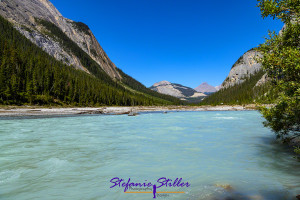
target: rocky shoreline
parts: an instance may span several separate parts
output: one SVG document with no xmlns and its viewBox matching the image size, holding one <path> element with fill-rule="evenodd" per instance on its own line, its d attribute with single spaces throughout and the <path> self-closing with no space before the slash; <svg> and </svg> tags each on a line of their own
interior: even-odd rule
<svg viewBox="0 0 300 200">
<path fill-rule="evenodd" d="M 110 114 L 115 115 L 128 114 L 133 111 L 136 112 L 154 112 L 159 111 L 163 112 L 174 111 L 238 111 L 253 110 L 257 110 L 258 106 L 254 105 L 249 105 L 243 106 L 239 105 L 233 106 L 221 105 L 223 106 L 147 106 L 125 107 L 68 107 L 64 108 L 54 107 L 53 108 L 49 107 L 17 107 L 9 106 L 0 108 L 0 117 L 15 116 L 27 116 L 60 115 L 68 115 L 91 114 Z"/>
</svg>

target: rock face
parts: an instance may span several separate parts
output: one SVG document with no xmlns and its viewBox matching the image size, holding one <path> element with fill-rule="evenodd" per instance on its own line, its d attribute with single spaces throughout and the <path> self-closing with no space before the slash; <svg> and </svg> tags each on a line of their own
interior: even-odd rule
<svg viewBox="0 0 300 200">
<path fill-rule="evenodd" d="M 0 3 L 0 14 L 14 24 L 15 28 L 33 42 L 49 54 L 57 59 L 62 61 L 67 64 L 88 72 L 85 66 L 82 65 L 77 57 L 68 51 L 65 51 L 62 45 L 54 39 L 45 34 L 47 31 L 44 27 L 39 24 L 36 19 L 42 19 L 51 22 L 61 29 L 64 33 L 84 51 L 95 61 L 99 64 L 102 69 L 113 79 L 122 79 L 115 66 L 108 57 L 102 48 L 89 28 L 82 23 L 79 24 L 85 28 L 78 28 L 78 24 L 71 20 L 63 17 L 60 13 L 49 0 L 2 0 Z"/>
<path fill-rule="evenodd" d="M 215 88 L 218 92 L 221 88 L 221 85 L 217 86 L 215 86 Z"/>
<path fill-rule="evenodd" d="M 203 83 L 194 89 L 197 90 L 195 91 L 206 94 L 210 94 L 216 92 L 217 90 L 215 87 L 210 85 L 206 82 Z"/>
<path fill-rule="evenodd" d="M 223 83 L 222 82 L 221 88 L 225 88 L 244 82 L 245 78 L 249 77 L 249 76 L 254 74 L 260 70 L 261 68 L 261 64 L 256 60 L 262 57 L 261 53 L 255 50 L 251 50 L 242 55 L 238 60 L 233 66 L 228 76 Z"/>
<path fill-rule="evenodd" d="M 183 100 L 185 100 L 185 98 L 192 98 L 205 97 L 206 95 L 202 93 L 200 93 L 189 87 L 184 86 L 179 84 L 171 83 L 167 81 L 163 81 L 156 83 L 152 86 L 149 88 L 160 93 L 165 94 L 179 98 L 180 98 Z"/>
<path fill-rule="evenodd" d="M 261 86 L 262 85 L 269 81 L 270 79 L 267 74 L 264 74 L 261 78 L 256 84 L 255 87 Z"/>
</svg>

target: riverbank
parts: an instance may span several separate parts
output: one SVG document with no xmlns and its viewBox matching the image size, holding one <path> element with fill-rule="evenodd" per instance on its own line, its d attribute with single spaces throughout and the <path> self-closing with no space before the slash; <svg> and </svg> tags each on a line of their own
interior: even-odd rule
<svg viewBox="0 0 300 200">
<path fill-rule="evenodd" d="M 24 106 L 20 107 L 14 106 L 10 106 L 0 107 L 0 116 L 28 116 L 51 115 L 68 115 L 91 114 L 116 114 L 114 115 L 128 114 L 132 111 L 137 112 L 147 112 L 160 111 L 164 112 L 173 111 L 234 111 L 253 110 L 257 110 L 258 106 L 254 104 L 250 104 L 252 105 L 247 105 L 243 106 L 239 105 L 231 106 L 227 105 L 217 106 L 146 106 L 124 107 L 68 107 L 64 108 L 56 107 L 50 107 Z"/>
</svg>

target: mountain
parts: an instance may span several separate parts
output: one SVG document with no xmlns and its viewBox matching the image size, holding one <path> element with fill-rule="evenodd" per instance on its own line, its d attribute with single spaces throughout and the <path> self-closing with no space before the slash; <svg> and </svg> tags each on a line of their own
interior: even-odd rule
<svg viewBox="0 0 300 200">
<path fill-rule="evenodd" d="M 91 72 L 83 61 L 81 60 L 76 52 L 66 50 L 65 46 L 58 41 L 56 35 L 52 34 L 48 27 L 41 20 L 48 22 L 50 22 L 56 26 L 75 43 L 107 73 L 111 77 L 117 79 L 121 79 L 121 77 L 117 70 L 115 65 L 111 61 L 106 54 L 87 25 L 83 23 L 73 21 L 62 16 L 60 12 L 56 9 L 50 1 L 46 0 L 8 0 L 0 2 L 0 15 L 7 19 L 14 24 L 15 28 L 34 43 L 56 59 L 62 61 L 68 65 L 72 65 L 79 69 L 83 70 L 91 74 Z"/>
<path fill-rule="evenodd" d="M 142 84 L 116 67 L 106 54 L 87 25 L 64 18 L 52 4 L 47 0 L 6 0 L 0 2 L 0 98 L 0 104 L 68 104 L 81 106 L 104 105 L 149 105 L 180 104 L 181 102 L 176 98 L 155 92 L 147 88 Z"/>
<path fill-rule="evenodd" d="M 182 100 L 187 100 L 189 101 L 198 99 L 199 100 L 203 99 L 206 95 L 193 89 L 189 87 L 184 86 L 179 84 L 173 83 L 171 83 L 167 81 L 162 81 L 154 84 L 154 85 L 149 88 L 152 90 L 158 92 L 162 94 L 165 94 L 179 98 Z"/>
<path fill-rule="evenodd" d="M 241 56 L 233 65 L 227 77 L 219 88 L 217 92 L 211 95 L 203 100 L 202 104 L 246 104 L 258 102 L 269 103 L 273 100 L 275 95 L 270 90 L 269 80 L 266 74 L 262 68 L 262 66 L 259 60 L 262 56 L 258 49 L 251 49 Z"/>
<path fill-rule="evenodd" d="M 199 85 L 199 86 L 195 88 L 196 91 L 202 93 L 207 94 L 211 94 L 217 91 L 217 89 L 213 86 L 210 85 L 206 82 L 203 83 Z"/>
<path fill-rule="evenodd" d="M 278 96 L 278 91 L 274 91 L 271 86 L 269 77 L 262 67 L 260 60 L 263 57 L 258 47 L 250 50 L 243 54 L 233 65 L 227 77 L 219 88 L 218 92 L 215 93 L 204 99 L 201 103 L 204 104 L 246 104 L 259 102 L 260 103 L 274 103 L 274 101 Z M 279 35 L 282 35 L 286 27 L 285 24 L 279 33 Z"/>
<path fill-rule="evenodd" d="M 253 49 L 248 51 L 239 58 L 233 65 L 227 77 L 224 81 L 221 86 L 221 88 L 227 88 L 234 85 L 242 83 L 248 78 L 252 75 L 256 74 L 257 72 L 261 70 L 261 63 L 258 62 L 258 59 L 262 57 L 262 54 L 258 51 Z"/>
</svg>

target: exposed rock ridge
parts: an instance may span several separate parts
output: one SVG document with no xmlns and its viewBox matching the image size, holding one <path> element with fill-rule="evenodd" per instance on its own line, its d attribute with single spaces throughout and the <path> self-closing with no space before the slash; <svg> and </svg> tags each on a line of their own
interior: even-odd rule
<svg viewBox="0 0 300 200">
<path fill-rule="evenodd" d="M 79 30 L 76 26 L 74 21 L 63 17 L 60 13 L 49 0 L 2 0 L 0 3 L 0 15 L 1 15 L 13 23 L 17 29 L 19 31 L 29 39 L 49 54 L 57 59 L 62 61 L 69 65 L 73 65 L 78 68 L 87 72 L 87 69 L 82 65 L 77 57 L 71 53 L 65 51 L 61 44 L 45 34 L 42 27 L 36 22 L 35 18 L 43 19 L 52 22 L 57 26 L 73 41 L 94 60 L 98 63 L 105 72 L 111 77 L 115 79 L 121 79 L 121 77 L 117 70 L 115 65 L 111 61 L 102 48 L 89 28 L 87 31 Z"/>
<path fill-rule="evenodd" d="M 259 71 L 262 67 L 261 63 L 258 62 L 258 59 L 262 57 L 262 54 L 258 51 L 255 50 L 251 50 L 247 52 L 241 57 L 238 60 L 233 66 L 229 74 L 225 80 L 222 84 L 222 88 L 226 88 L 235 85 L 235 84 L 239 84 L 245 81 L 245 79 L 251 75 L 252 75 Z"/>
</svg>

